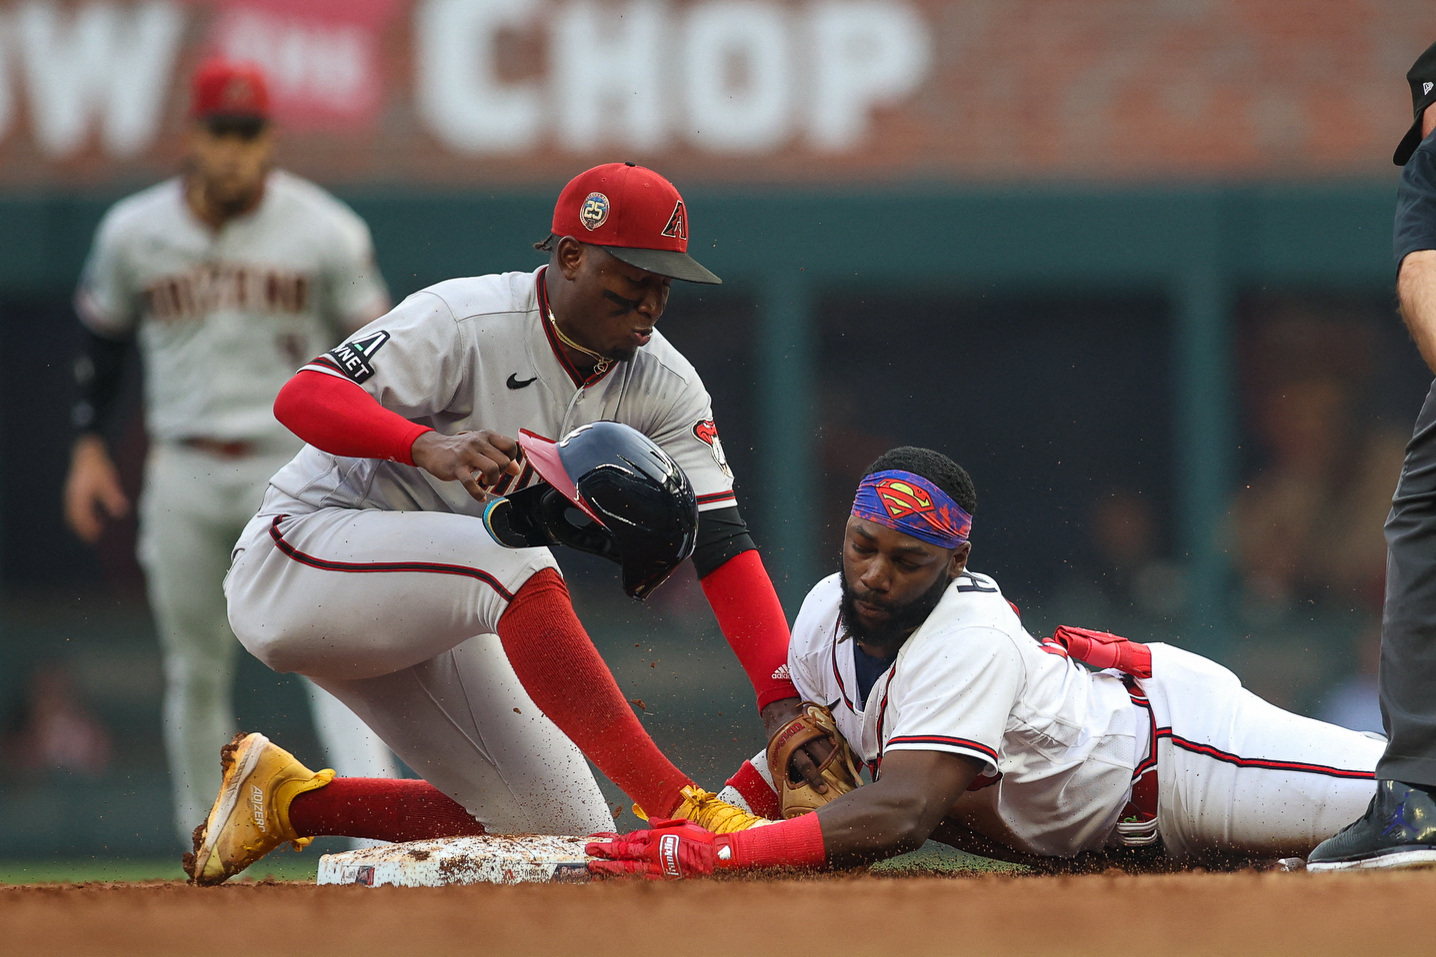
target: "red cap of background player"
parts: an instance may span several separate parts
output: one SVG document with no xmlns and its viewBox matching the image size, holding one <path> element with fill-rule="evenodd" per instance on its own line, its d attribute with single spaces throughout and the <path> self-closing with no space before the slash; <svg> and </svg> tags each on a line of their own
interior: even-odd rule
<svg viewBox="0 0 1436 957">
<path fill-rule="evenodd" d="M 193 78 L 190 113 L 197 118 L 224 117 L 244 117 L 268 120 L 270 116 L 270 106 L 267 86 L 264 76 L 257 66 L 247 63 L 236 63 L 214 57 L 200 65 Z"/>
<path fill-rule="evenodd" d="M 600 246 L 623 262 L 653 273 L 691 282 L 713 284 L 722 283 L 717 276 L 690 257 L 687 252 L 689 238 L 687 210 L 681 195 L 669 181 L 652 170 L 629 163 L 614 163 L 595 167 L 578 175 L 565 186 L 555 206 L 551 233 L 558 237 L 571 236 L 583 243 Z"/>
</svg>

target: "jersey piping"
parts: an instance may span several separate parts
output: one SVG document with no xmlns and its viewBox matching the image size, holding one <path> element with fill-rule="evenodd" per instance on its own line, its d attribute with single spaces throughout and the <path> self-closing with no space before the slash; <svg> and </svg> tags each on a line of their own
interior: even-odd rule
<svg viewBox="0 0 1436 957">
<path fill-rule="evenodd" d="M 891 737 L 886 743 L 885 747 L 889 749 L 896 744 L 927 744 L 959 748 L 976 751 L 996 765 L 998 758 L 998 754 L 996 750 L 973 740 L 950 736 L 934 735 L 905 735 Z"/>
<path fill-rule="evenodd" d="M 269 532 L 278 549 L 293 561 L 323 570 L 353 573 L 396 572 L 417 572 L 454 575 L 476 579 L 491 587 L 506 601 L 512 601 L 513 595 L 491 574 L 481 569 L 454 564 L 425 562 L 347 562 L 324 559 L 304 553 L 285 540 L 278 526 L 287 516 L 278 514 L 271 523 Z"/>
<path fill-rule="evenodd" d="M 841 622 L 840 615 L 833 625 L 834 639 L 832 643 L 831 664 L 831 669 L 844 705 L 850 712 L 856 715 L 857 711 L 852 701 L 847 694 L 837 656 L 837 649 L 839 642 L 837 635 Z"/>
<path fill-rule="evenodd" d="M 1355 769 L 1346 769 L 1316 764 L 1258 758 L 1245 758 L 1209 745 L 1192 741 L 1174 733 L 1170 727 L 1157 728 L 1158 737 L 1169 739 L 1173 745 L 1184 750 L 1239 767 L 1310 773 L 1340 778 L 1375 780 L 1375 772 Z"/>
</svg>

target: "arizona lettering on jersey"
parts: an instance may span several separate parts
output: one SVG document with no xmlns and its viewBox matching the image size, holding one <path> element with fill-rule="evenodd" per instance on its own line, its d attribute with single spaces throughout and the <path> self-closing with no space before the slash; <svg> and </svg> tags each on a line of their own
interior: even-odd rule
<svg viewBox="0 0 1436 957">
<path fill-rule="evenodd" d="M 175 274 L 162 276 L 150 282 L 141 292 L 145 307 L 152 318 L 162 322 L 193 321 L 219 310 L 253 310 L 274 313 L 301 313 L 308 307 L 311 282 L 309 275 L 257 265 L 213 263 Z"/>
</svg>

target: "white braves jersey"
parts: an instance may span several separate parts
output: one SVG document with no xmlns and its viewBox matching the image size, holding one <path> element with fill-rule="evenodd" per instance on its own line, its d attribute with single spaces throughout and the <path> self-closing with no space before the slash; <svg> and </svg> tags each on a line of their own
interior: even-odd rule
<svg viewBox="0 0 1436 957">
<path fill-rule="evenodd" d="M 984 771 L 953 814 L 979 831 L 1032 854 L 1064 857 L 1105 844 L 1129 795 L 1140 735 L 1136 709 L 1118 674 L 1092 672 L 1062 656 L 1047 653 L 1026 631 L 994 581 L 967 571 L 952 583 L 931 615 L 905 643 L 892 666 L 877 679 L 864 706 L 859 705 L 852 643 L 840 625 L 840 575 L 824 578 L 807 596 L 792 631 L 788 666 L 802 699 L 828 704 L 841 731 L 877 776 L 885 754 L 898 750 L 946 751 L 982 760 Z"/>
<path fill-rule="evenodd" d="M 388 409 L 446 435 L 488 429 L 515 438 L 521 427 L 557 440 L 579 426 L 597 421 L 616 421 L 636 428 L 673 456 L 690 478 L 702 511 L 734 504 L 733 481 L 714 428 L 708 395 L 692 365 L 657 332 L 630 360 L 613 363 L 603 374 L 584 379 L 563 354 L 540 304 L 543 269 L 449 280 L 417 292 L 337 348 L 303 367 L 358 383 Z M 457 482 L 440 481 L 421 469 L 389 461 L 340 457 L 307 445 L 274 479 L 265 511 L 305 511 L 327 506 L 435 511 L 481 515 L 484 508 Z M 502 494 L 539 481 L 529 467 L 518 478 L 507 477 L 493 490 Z"/>
<path fill-rule="evenodd" d="M 292 444 L 292 436 L 273 417 L 272 406 L 279 389 L 305 361 L 389 307 L 389 298 L 375 263 L 368 227 L 352 210 L 314 184 L 281 171 L 270 172 L 259 207 L 214 230 L 196 218 L 186 202 L 182 177 L 168 180 L 118 202 L 101 221 L 75 300 L 81 320 L 97 334 L 118 339 L 137 332 L 145 369 L 147 426 L 152 437 L 166 441 L 197 437 Z"/>
</svg>

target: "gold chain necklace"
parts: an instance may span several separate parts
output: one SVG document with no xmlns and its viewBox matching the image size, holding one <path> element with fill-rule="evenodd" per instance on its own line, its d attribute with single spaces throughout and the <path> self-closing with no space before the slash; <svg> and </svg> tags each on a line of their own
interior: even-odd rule
<svg viewBox="0 0 1436 957">
<path fill-rule="evenodd" d="M 564 334 L 558 325 L 551 308 L 547 312 L 549 321 L 556 335 L 562 344 L 574 350 L 595 360 L 593 375 L 600 375 L 605 372 L 613 360 L 583 346 L 579 344 Z"/>
</svg>

